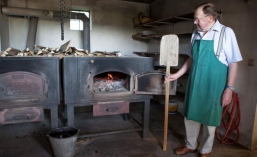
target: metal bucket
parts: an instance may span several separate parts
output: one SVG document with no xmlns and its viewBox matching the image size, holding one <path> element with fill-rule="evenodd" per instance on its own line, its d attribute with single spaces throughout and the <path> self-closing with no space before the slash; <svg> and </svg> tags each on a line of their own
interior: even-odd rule
<svg viewBox="0 0 257 157">
<path fill-rule="evenodd" d="M 169 114 L 175 114 L 177 111 L 178 103 L 175 101 L 169 101 L 169 107 L 168 108 Z"/>
<path fill-rule="evenodd" d="M 75 128 L 71 127 L 60 127 L 62 128 L 57 128 L 50 131 L 47 135 L 51 144 L 53 152 L 55 157 L 73 157 L 75 153 L 75 148 L 79 132 L 79 130 Z"/>
</svg>

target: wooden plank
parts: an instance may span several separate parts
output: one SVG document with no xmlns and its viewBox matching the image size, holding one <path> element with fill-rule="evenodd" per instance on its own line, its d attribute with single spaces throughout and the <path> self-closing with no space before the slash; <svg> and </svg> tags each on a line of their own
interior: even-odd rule
<svg viewBox="0 0 257 157">
<path fill-rule="evenodd" d="M 20 52 L 22 52 L 20 50 L 10 47 L 9 47 L 4 51 L 7 52 L 9 56 L 15 56 Z"/>
<path fill-rule="evenodd" d="M 59 50 L 60 52 L 64 52 L 68 50 L 71 42 L 71 40 L 68 41 L 62 45 L 61 46 Z"/>
<path fill-rule="evenodd" d="M 161 40 L 160 49 L 160 65 L 168 65 L 168 61 L 170 66 L 177 66 L 178 64 L 178 43 L 179 41 L 177 35 L 172 35 L 173 34 L 169 35 L 164 35 Z"/>
<path fill-rule="evenodd" d="M 255 112 L 254 123 L 253 130 L 252 139 L 251 150 L 253 150 L 257 148 L 257 103 L 255 106 Z"/>
</svg>

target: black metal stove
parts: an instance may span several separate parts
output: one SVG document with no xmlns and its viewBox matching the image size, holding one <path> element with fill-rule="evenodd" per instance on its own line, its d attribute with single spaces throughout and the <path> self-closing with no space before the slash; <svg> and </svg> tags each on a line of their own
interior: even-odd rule
<svg viewBox="0 0 257 157">
<path fill-rule="evenodd" d="M 60 103 L 60 99 L 59 70 L 59 58 L 55 57 L 1 57 L 0 60 L 0 124 L 22 123 L 26 122 L 43 121 L 44 119 L 44 114 L 43 109 L 51 109 L 51 127 L 53 128 L 58 127 L 58 117 L 57 108 Z"/>
<path fill-rule="evenodd" d="M 74 107 L 81 106 L 93 106 L 93 111 L 95 116 L 117 114 L 129 114 L 129 103 L 136 102 L 144 102 L 142 125 L 142 134 L 143 138 L 147 137 L 149 120 L 149 112 L 150 100 L 153 94 L 164 94 L 165 87 L 163 82 L 165 74 L 154 70 L 153 58 L 147 57 L 65 57 L 63 60 L 63 70 L 64 100 L 66 108 L 67 120 L 67 126 L 74 126 Z M 176 88 L 176 82 L 171 82 L 170 94 L 174 96 Z"/>
</svg>

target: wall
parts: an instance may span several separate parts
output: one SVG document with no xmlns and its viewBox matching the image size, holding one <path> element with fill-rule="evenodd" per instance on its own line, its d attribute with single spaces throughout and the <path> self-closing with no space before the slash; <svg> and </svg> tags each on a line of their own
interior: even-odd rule
<svg viewBox="0 0 257 157">
<path fill-rule="evenodd" d="M 247 3 L 243 0 L 211 0 L 216 4 L 218 9 L 222 11 L 222 23 L 227 26 L 231 27 L 234 31 L 237 37 L 238 43 L 243 57 L 243 61 L 239 62 L 238 77 L 235 86 L 236 90 L 235 90 L 239 97 L 240 104 L 241 118 L 241 122 L 239 128 L 240 133 L 240 137 L 238 143 L 250 149 L 257 148 L 252 145 L 252 143 L 257 143 L 251 139 L 256 140 L 256 138 L 251 138 L 256 136 L 257 132 L 253 132 L 254 124 L 255 110 L 257 99 L 256 92 L 257 94 L 257 72 L 256 63 L 257 55 L 256 51 L 257 51 L 256 41 L 257 37 L 256 28 L 257 22 L 255 19 L 257 15 L 257 1 L 251 0 Z M 197 0 L 183 1 L 183 3 L 179 0 L 158 0 L 150 5 L 150 18 L 158 19 L 180 15 L 191 12 L 193 11 L 193 7 L 200 3 L 205 2 L 205 0 Z M 182 26 L 186 24 L 180 23 L 174 25 L 174 29 L 171 25 L 170 27 L 164 29 L 165 31 L 169 30 L 171 33 L 173 30 L 180 33 L 182 30 L 192 30 L 192 24 L 190 27 Z M 249 59 L 255 59 L 255 66 L 248 66 Z M 184 48 L 185 40 L 181 43 Z M 180 53 L 183 53 L 184 49 L 180 49 Z M 162 28 L 158 31 L 163 31 Z"/>
<path fill-rule="evenodd" d="M 147 43 L 138 41 L 132 39 L 132 35 L 140 31 L 133 28 L 132 18 L 136 16 L 140 12 L 148 13 L 149 4 L 143 4 L 112 0 L 86 0 L 82 1 L 78 0 L 66 0 L 65 7 L 67 12 L 70 8 L 83 9 L 91 12 L 92 16 L 90 36 L 91 34 L 91 52 L 97 51 L 105 51 L 110 52 L 115 51 L 119 51 L 123 54 L 128 55 L 132 55 L 134 51 L 147 51 Z M 71 46 L 78 48 L 83 48 L 81 31 L 73 31 L 69 30 L 69 20 L 65 21 L 64 41 L 61 40 L 61 34 L 60 21 L 51 19 L 39 19 L 37 31 L 36 44 L 48 47 L 58 47 L 67 41 L 71 39 Z M 9 30 L 7 34 L 1 34 L 1 51 L 5 50 L 9 46 L 23 50 L 26 48 L 27 35 L 28 33 L 29 20 L 24 18 L 10 17 L 6 18 L 0 14 L 0 19 L 4 26 L 8 28 Z M 8 0 L 8 7 L 16 7 L 38 9 L 55 10 L 59 11 L 60 7 L 59 0 L 47 0 L 43 1 L 37 0 Z"/>
</svg>

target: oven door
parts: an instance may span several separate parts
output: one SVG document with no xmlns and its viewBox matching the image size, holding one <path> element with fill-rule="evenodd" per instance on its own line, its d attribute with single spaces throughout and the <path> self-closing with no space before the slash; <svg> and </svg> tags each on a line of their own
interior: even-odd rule
<svg viewBox="0 0 257 157">
<path fill-rule="evenodd" d="M 40 101 L 44 100 L 47 96 L 47 88 L 48 86 L 46 82 L 46 79 L 41 76 L 34 73 L 22 71 L 12 71 L 14 72 L 9 72 L 1 74 L 0 75 L 0 102 L 21 102 Z"/>
<path fill-rule="evenodd" d="M 164 82 L 166 74 L 166 73 L 159 71 L 151 71 L 149 72 L 145 72 L 134 76 L 135 84 L 135 89 L 134 87 L 135 94 L 141 94 L 158 95 L 165 95 L 165 86 Z M 170 83 L 170 87 L 169 94 L 171 95 L 175 95 L 176 93 L 176 91 L 177 81 L 173 81 L 171 82 Z"/>
</svg>

